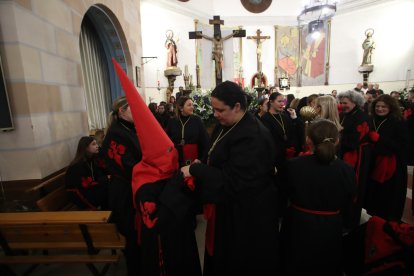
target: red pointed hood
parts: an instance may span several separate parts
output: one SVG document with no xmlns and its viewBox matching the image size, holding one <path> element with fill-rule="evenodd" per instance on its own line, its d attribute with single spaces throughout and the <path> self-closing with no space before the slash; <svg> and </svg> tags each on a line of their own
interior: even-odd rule
<svg viewBox="0 0 414 276">
<path fill-rule="evenodd" d="M 112 58 L 115 69 L 120 81 L 130 107 L 142 153 L 142 160 L 134 166 L 132 180 L 133 195 L 135 199 L 135 192 L 144 184 L 153 182 L 171 177 L 178 168 L 178 154 L 173 143 L 162 128 L 149 109 L 134 86 L 118 63 Z"/>
</svg>

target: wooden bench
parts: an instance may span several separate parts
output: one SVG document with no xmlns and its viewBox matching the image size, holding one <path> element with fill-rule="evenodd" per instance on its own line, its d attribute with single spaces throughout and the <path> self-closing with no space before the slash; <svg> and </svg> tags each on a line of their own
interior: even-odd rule
<svg viewBox="0 0 414 276">
<path fill-rule="evenodd" d="M 0 213 L 0 243 L 4 253 L 0 258 L 0 264 L 7 266 L 8 271 L 12 271 L 9 265 L 18 264 L 33 264 L 25 273 L 26 276 L 41 264 L 68 263 L 84 263 L 94 275 L 103 275 L 108 271 L 110 264 L 118 262 L 120 257 L 116 250 L 125 248 L 125 239 L 118 233 L 115 225 L 107 222 L 111 212 L 107 211 L 71 211 L 67 212 L 35 212 L 13 213 Z M 94 265 L 98 263 L 105 264 L 100 272 Z"/>
<path fill-rule="evenodd" d="M 80 210 L 75 204 L 71 202 L 69 195 L 65 187 L 65 178 L 66 170 L 65 170 L 31 188 L 26 190 L 27 193 L 36 193 L 38 194 L 37 198 L 39 198 L 36 202 L 37 207 L 42 211 L 69 211 Z"/>
<path fill-rule="evenodd" d="M 62 187 L 59 187 L 55 190 L 47 194 L 38 200 L 36 202 L 37 207 L 38 206 L 41 211 L 66 211 L 77 210 L 79 209 L 75 204 L 70 201 L 69 194 L 64 186 L 60 186 Z"/>
</svg>

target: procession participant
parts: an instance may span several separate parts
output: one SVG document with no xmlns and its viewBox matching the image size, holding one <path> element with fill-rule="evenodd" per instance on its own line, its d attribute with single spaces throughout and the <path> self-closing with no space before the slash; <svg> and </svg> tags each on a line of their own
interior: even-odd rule
<svg viewBox="0 0 414 276">
<path fill-rule="evenodd" d="M 399 221 L 402 217 L 405 203 L 407 188 L 407 152 L 409 143 L 408 138 L 408 130 L 406 124 L 399 107 L 398 101 L 390 95 L 385 94 L 376 98 L 372 104 L 370 123 L 372 130 L 369 135 L 373 149 L 372 156 L 372 162 L 368 181 L 366 197 L 366 208 L 368 214 L 378 216 L 388 220 L 394 220 Z"/>
<path fill-rule="evenodd" d="M 85 136 L 80 138 L 75 156 L 68 168 L 65 175 L 65 185 L 66 189 L 69 193 L 71 199 L 79 208 L 93 210 L 102 209 L 106 210 L 108 207 L 108 190 L 107 190 L 109 179 L 110 179 L 103 168 L 99 167 L 98 156 L 99 147 L 95 139 L 89 136 Z"/>
<path fill-rule="evenodd" d="M 141 160 L 141 149 L 137 137 L 133 119 L 129 105 L 124 95 L 116 99 L 112 106 L 112 110 L 109 116 L 107 130 L 102 146 L 102 153 L 105 160 L 106 168 L 111 176 L 111 181 L 108 186 L 108 202 L 109 208 L 112 212 L 111 219 L 116 225 L 118 230 L 126 239 L 126 246 L 124 252 L 128 271 L 128 275 L 135 276 L 140 274 L 139 269 L 140 251 L 137 242 L 134 222 L 135 220 L 135 210 L 133 205 L 131 184 L 133 167 Z"/>
<path fill-rule="evenodd" d="M 370 148 L 368 144 L 369 123 L 367 114 L 362 111 L 362 108 L 364 104 L 364 98 L 360 93 L 350 90 L 338 94 L 338 98 L 340 102 L 342 110 L 340 114 L 340 121 L 343 128 L 341 133 L 338 156 L 351 166 L 355 171 L 357 178 L 357 194 L 354 200 L 354 209 L 351 213 L 350 225 L 346 225 L 349 229 L 359 226 L 361 213 L 364 202 L 369 166 L 370 156 Z"/>
<path fill-rule="evenodd" d="M 207 204 L 205 208 L 205 215 L 208 219 L 206 238 L 206 249 L 203 275 L 207 276 L 216 275 L 263 275 L 276 274 L 279 268 L 278 257 L 278 227 L 276 198 L 277 194 L 273 181 L 274 167 L 273 163 L 274 145 L 269 131 L 250 113 L 246 111 L 247 106 L 246 95 L 237 84 L 227 81 L 218 85 L 211 94 L 211 103 L 214 111 L 214 115 L 219 122 L 212 135 L 212 145 L 209 151 L 207 164 L 196 162 L 181 169 L 185 176 L 194 176 L 200 188 L 202 201 Z"/>
<path fill-rule="evenodd" d="M 173 275 L 188 275 L 201 276 L 201 269 L 193 226 L 191 208 L 193 201 L 190 197 L 192 184 L 190 180 L 184 181 L 178 169 L 178 154 L 174 147 L 174 145 L 152 115 L 132 83 L 118 63 L 113 59 L 114 65 L 131 108 L 132 116 L 135 121 L 135 126 L 142 152 L 142 159 L 134 166 L 132 176 L 132 194 L 137 212 L 137 239 L 141 249 L 141 266 L 142 274 L 146 276 Z"/>
<path fill-rule="evenodd" d="M 341 255 L 342 249 L 343 213 L 347 213 L 352 203 L 356 180 L 354 171 L 343 161 L 336 157 L 336 146 L 339 141 L 338 127 L 330 121 L 321 119 L 310 123 L 306 140 L 311 151 L 310 155 L 303 156 L 287 161 L 287 178 L 286 189 L 289 195 L 290 205 L 283 220 L 281 230 L 281 258 L 285 275 L 342 275 L 342 259 Z"/>
</svg>

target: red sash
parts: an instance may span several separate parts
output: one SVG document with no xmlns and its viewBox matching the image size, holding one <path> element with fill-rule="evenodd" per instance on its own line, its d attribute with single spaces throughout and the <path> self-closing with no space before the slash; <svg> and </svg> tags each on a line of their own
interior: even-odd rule
<svg viewBox="0 0 414 276">
<path fill-rule="evenodd" d="M 317 215 L 336 215 L 340 213 L 340 211 L 339 210 L 333 211 L 325 211 L 313 210 L 300 207 L 294 204 L 290 205 L 295 209 L 302 212 L 309 213 Z"/>
<path fill-rule="evenodd" d="M 185 144 L 183 145 L 182 145 L 183 163 L 186 165 L 190 165 L 194 160 L 198 158 L 198 145 L 196 144 Z"/>
<path fill-rule="evenodd" d="M 394 175 L 396 168 L 396 159 L 395 155 L 389 156 L 383 156 L 379 155 L 376 159 L 375 164 L 375 168 L 371 175 L 372 179 L 380 183 L 383 183 L 388 180 Z"/>
<path fill-rule="evenodd" d="M 209 256 L 213 256 L 214 248 L 215 225 L 215 212 L 216 208 L 215 204 L 205 204 L 203 207 L 204 218 L 207 220 L 206 236 L 205 247 L 206 245 L 206 250 L 209 255 Z"/>
</svg>

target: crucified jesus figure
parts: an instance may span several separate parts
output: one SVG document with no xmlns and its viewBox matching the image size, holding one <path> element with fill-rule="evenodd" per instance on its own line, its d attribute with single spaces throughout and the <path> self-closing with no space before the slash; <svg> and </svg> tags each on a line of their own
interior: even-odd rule
<svg viewBox="0 0 414 276">
<path fill-rule="evenodd" d="M 221 79 L 221 72 L 224 65 L 223 50 L 224 49 L 223 42 L 228 39 L 229 39 L 235 35 L 234 31 L 233 33 L 230 34 L 222 38 L 220 35 L 215 35 L 212 37 L 207 36 L 203 34 L 201 34 L 202 37 L 208 40 L 212 41 L 213 45 L 212 54 L 212 58 L 215 62 L 215 66 L 216 76 L 217 79 Z"/>
</svg>

